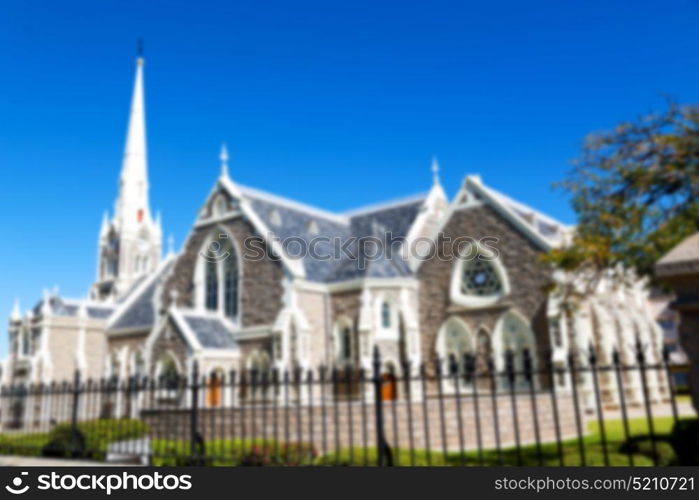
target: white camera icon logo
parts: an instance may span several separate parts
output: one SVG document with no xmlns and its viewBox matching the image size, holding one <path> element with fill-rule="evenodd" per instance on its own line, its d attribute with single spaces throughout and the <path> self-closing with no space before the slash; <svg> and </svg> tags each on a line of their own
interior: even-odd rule
<svg viewBox="0 0 699 500">
<path fill-rule="evenodd" d="M 19 476 L 15 477 L 12 481 L 12 485 L 6 485 L 5 487 L 7 491 L 13 494 L 19 495 L 25 493 L 29 488 L 29 484 L 22 487 L 23 479 L 21 476 L 27 476 L 29 472 L 21 472 Z"/>
</svg>

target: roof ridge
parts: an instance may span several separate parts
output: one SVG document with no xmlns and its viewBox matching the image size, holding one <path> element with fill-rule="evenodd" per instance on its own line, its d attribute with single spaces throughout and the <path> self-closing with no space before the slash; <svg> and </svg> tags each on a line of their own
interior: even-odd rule
<svg viewBox="0 0 699 500">
<path fill-rule="evenodd" d="M 420 193 L 396 198 L 382 202 L 367 205 L 343 212 L 344 216 L 353 217 L 358 216 L 392 208 L 419 201 L 424 201 L 428 193 L 422 192 Z"/>
<path fill-rule="evenodd" d="M 149 289 L 151 285 L 155 284 L 164 271 L 176 258 L 176 254 L 169 254 L 159 263 L 158 267 L 143 280 L 139 284 L 126 298 L 123 302 L 119 303 L 110 317 L 107 323 L 107 329 L 112 328 L 140 297 Z"/>
<path fill-rule="evenodd" d="M 542 220 L 547 223 L 554 224 L 566 228 L 570 226 L 534 208 L 527 204 L 515 199 L 508 195 L 490 186 L 487 186 L 481 182 L 481 186 L 502 199 L 504 201 L 511 204 L 518 209 L 532 212 L 537 218 Z"/>
<path fill-rule="evenodd" d="M 279 195 L 248 186 L 237 184 L 244 195 L 250 195 L 264 200 L 273 203 L 285 206 L 289 208 L 301 211 L 335 221 L 342 224 L 348 224 L 349 222 L 345 216 L 295 200 Z"/>
</svg>

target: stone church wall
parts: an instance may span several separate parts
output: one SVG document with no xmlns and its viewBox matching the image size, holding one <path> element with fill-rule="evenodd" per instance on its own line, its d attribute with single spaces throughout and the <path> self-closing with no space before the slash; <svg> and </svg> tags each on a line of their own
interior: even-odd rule
<svg viewBox="0 0 699 500">
<path fill-rule="evenodd" d="M 273 323 L 282 307 L 282 281 L 284 274 L 282 263 L 268 256 L 260 260 L 245 259 L 241 256 L 242 269 L 241 300 L 242 327 L 265 325 Z M 170 304 L 172 291 L 176 289 L 178 306 L 185 308 L 193 308 L 195 304 L 194 278 L 196 265 L 206 239 L 211 235 L 220 232 L 218 224 L 194 229 L 163 288 L 161 302 L 166 309 Z M 256 235 L 250 223 L 242 218 L 237 218 L 221 224 L 234 238 L 240 251 L 244 252 L 244 243 L 246 238 Z"/>
<path fill-rule="evenodd" d="M 423 262 L 418 272 L 420 301 L 419 310 L 423 361 L 434 359 L 436 338 L 441 326 L 452 314 L 462 318 L 474 334 L 482 327 L 492 336 L 498 319 L 509 310 L 515 310 L 530 321 L 537 338 L 538 355 L 542 356 L 549 344 L 546 316 L 547 298 L 546 288 L 551 280 L 550 272 L 540 260 L 541 251 L 519 230 L 488 206 L 484 205 L 454 212 L 442 232 L 453 239 L 466 236 L 479 240 L 486 237 L 497 237 L 498 243 L 489 245 L 498 249 L 501 262 L 508 276 L 511 292 L 501 302 L 490 307 L 471 310 L 452 304 L 450 297 L 450 282 L 456 259 L 442 260 L 435 258 Z"/>
</svg>

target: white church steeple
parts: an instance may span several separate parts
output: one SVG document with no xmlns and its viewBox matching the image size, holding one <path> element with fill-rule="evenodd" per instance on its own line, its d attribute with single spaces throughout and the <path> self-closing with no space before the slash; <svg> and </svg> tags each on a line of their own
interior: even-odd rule
<svg viewBox="0 0 699 500">
<path fill-rule="evenodd" d="M 115 211 L 115 218 L 126 227 L 133 227 L 150 218 L 148 199 L 147 158 L 146 134 L 143 82 L 143 76 L 144 58 L 139 56 L 136 63 L 136 73 L 133 91 L 127 135 L 120 179 L 119 197 L 116 202 Z"/>
<path fill-rule="evenodd" d="M 144 69 L 144 59 L 139 48 L 125 147 L 119 183 L 119 193 L 115 202 L 114 215 L 110 222 L 106 216 L 100 229 L 97 278 L 90 295 L 96 300 L 114 300 L 120 298 L 139 277 L 156 269 L 161 258 L 162 232 L 160 214 L 154 220 L 151 215 L 148 193 L 147 153 L 143 75 Z"/>
</svg>

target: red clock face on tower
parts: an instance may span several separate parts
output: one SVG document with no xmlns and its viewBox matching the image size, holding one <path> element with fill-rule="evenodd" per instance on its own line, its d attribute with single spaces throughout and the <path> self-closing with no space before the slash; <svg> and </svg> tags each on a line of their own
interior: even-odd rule
<svg viewBox="0 0 699 500">
<path fill-rule="evenodd" d="M 140 223 L 142 222 L 143 218 L 143 210 L 141 209 L 139 209 L 137 213 L 137 222 Z"/>
</svg>

